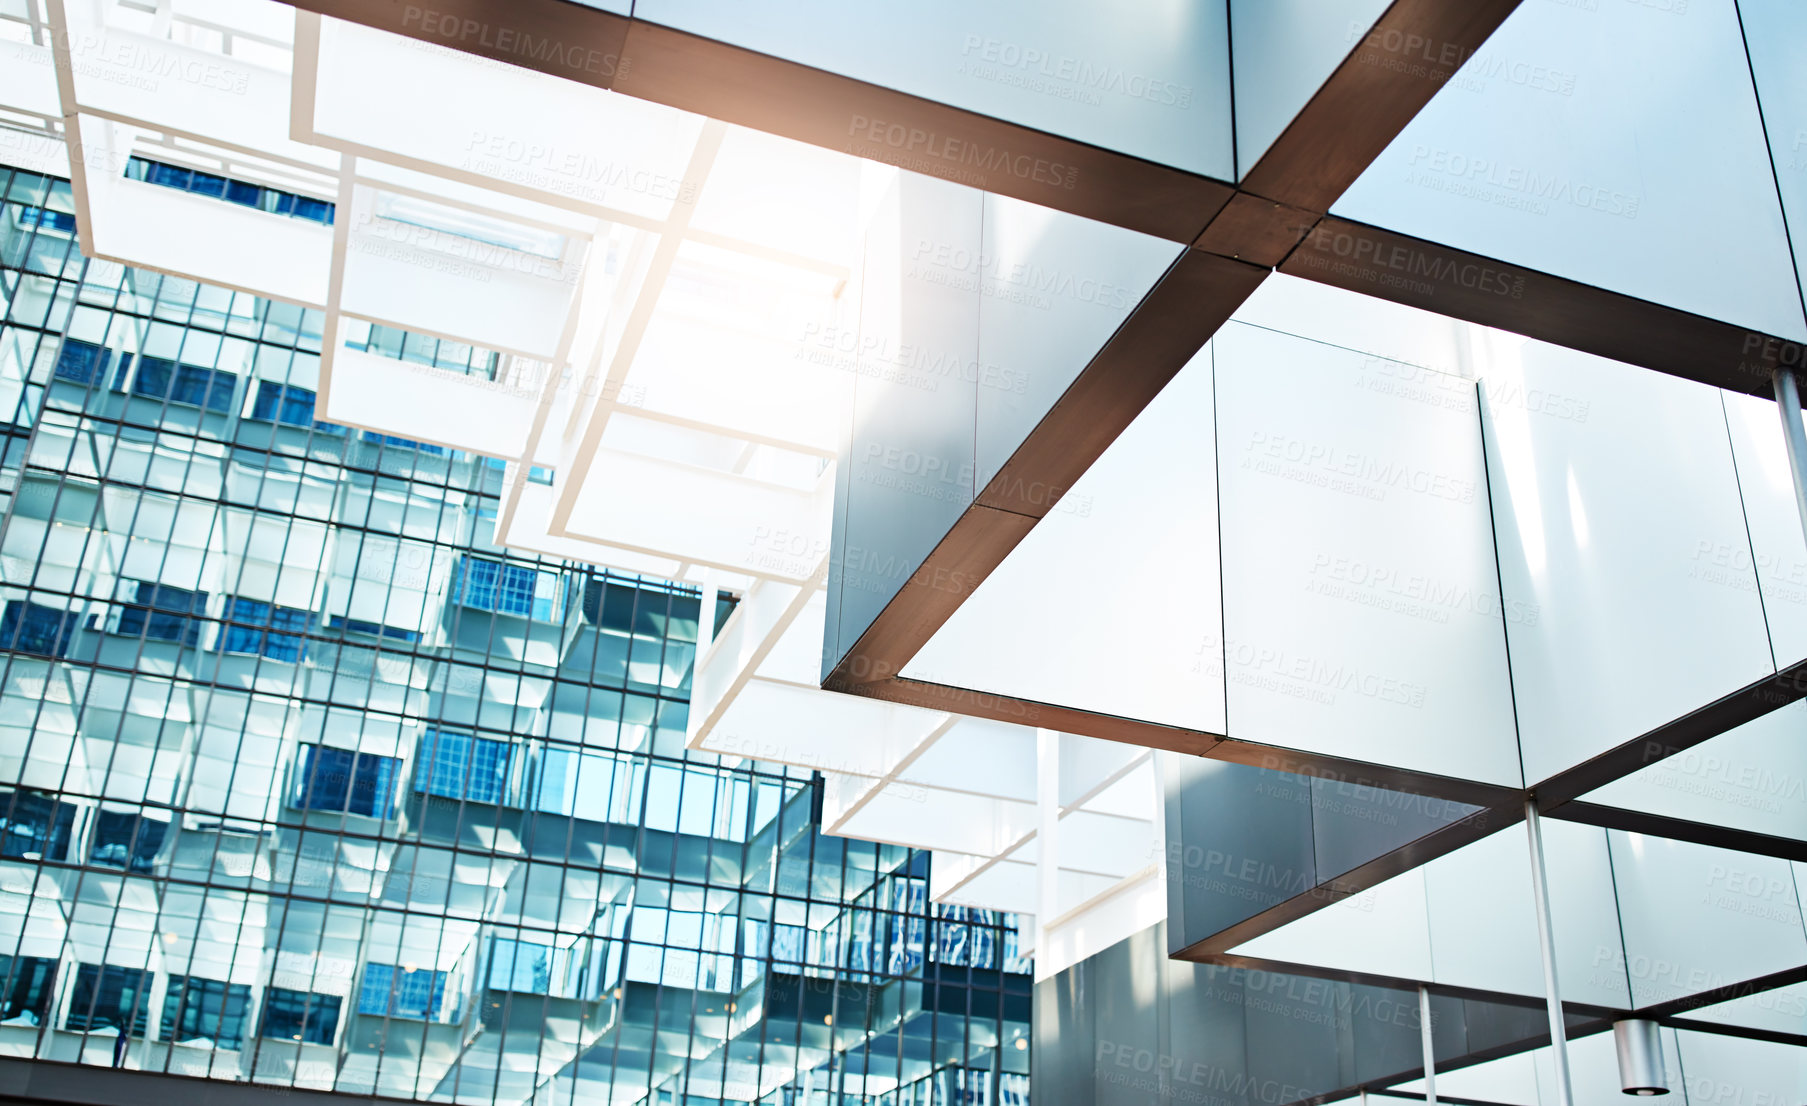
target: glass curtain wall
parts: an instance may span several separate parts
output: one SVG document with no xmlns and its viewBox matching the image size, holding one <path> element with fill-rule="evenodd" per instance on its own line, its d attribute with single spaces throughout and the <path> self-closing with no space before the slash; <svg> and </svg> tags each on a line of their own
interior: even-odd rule
<svg viewBox="0 0 1807 1106">
<path fill-rule="evenodd" d="M 1025 1103 L 1030 980 L 1011 916 L 929 904 L 926 854 L 819 834 L 813 781 L 795 770 L 687 752 L 682 745 L 703 602 L 697 589 L 517 555 L 490 544 L 502 465 L 438 447 L 329 425 L 314 418 L 320 313 L 81 256 L 67 183 L 0 167 L 0 819 L 0 1055 L 408 1098 L 476 1103 L 719 1102 Z"/>
</svg>

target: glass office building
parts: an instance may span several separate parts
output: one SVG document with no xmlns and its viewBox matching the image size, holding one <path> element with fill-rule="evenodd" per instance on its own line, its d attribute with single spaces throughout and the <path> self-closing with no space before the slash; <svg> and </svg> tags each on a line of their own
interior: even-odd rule
<svg viewBox="0 0 1807 1106">
<path fill-rule="evenodd" d="M 0 162 L 6 170 L 0 753 L 0 1106 L 123 1106 L 175 1097 L 529 1101 L 1001 1104 L 1033 1089 L 1039 1106 L 1312 1106 L 1373 1101 L 1592 1106 L 1665 1091 L 1692 1106 L 1807 1102 L 1807 743 L 1807 9 L 1797 0 L 575 0 L 0 0 Z"/>
<path fill-rule="evenodd" d="M 67 181 L 0 169 L 0 396 L 5 506 L 0 562 L 0 1055 L 265 1085 L 459 1103 L 950 1102 L 1020 1106 L 1027 1100 L 1029 971 L 1011 915 L 929 902 L 927 853 L 820 833 L 821 786 L 809 770 L 685 750 L 686 720 L 698 652 L 733 618 L 736 597 L 687 585 L 519 554 L 491 543 L 504 466 L 471 453 L 326 423 L 315 408 L 322 313 L 83 256 Z M 486 354 L 394 331 L 368 342 L 391 357 L 478 371 Z M 271 213 L 331 222 L 331 207 L 294 214 L 266 190 L 240 198 Z"/>
</svg>

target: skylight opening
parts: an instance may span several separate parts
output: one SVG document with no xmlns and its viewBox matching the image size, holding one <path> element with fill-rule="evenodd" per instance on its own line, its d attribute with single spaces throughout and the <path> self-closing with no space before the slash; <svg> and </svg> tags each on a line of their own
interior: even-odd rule
<svg viewBox="0 0 1807 1106">
<path fill-rule="evenodd" d="M 437 204 L 414 197 L 384 192 L 378 195 L 375 206 L 375 217 L 555 261 L 562 259 L 567 237 L 554 231 L 531 227 L 460 208 Z"/>
</svg>

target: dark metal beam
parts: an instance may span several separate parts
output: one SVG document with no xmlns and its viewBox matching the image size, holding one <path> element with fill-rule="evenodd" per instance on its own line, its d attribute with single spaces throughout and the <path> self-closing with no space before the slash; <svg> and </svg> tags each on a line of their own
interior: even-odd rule
<svg viewBox="0 0 1807 1106">
<path fill-rule="evenodd" d="M 1174 960 L 1256 967 L 1389 986 L 1416 986 L 1421 982 L 1361 973 L 1349 973 L 1297 965 L 1273 965 L 1263 959 L 1231 955 L 1230 949 L 1436 859 L 1489 836 L 1522 817 L 1517 799 L 1480 811 L 1435 830 L 1347 872 L 1333 874 L 1289 898 L 1170 954 Z"/>
<path fill-rule="evenodd" d="M 1598 788 L 1689 749 L 1807 696 L 1807 662 L 1801 662 L 1757 681 L 1534 785 L 1539 811 L 1559 815 L 1562 806 Z"/>
<path fill-rule="evenodd" d="M 1183 252 L 1054 405 L 836 665 L 822 686 L 888 700 L 901 693 L 920 698 L 923 689 L 888 688 L 908 661 L 1061 498 L 1268 274 L 1265 268 L 1191 248 Z"/>
<path fill-rule="evenodd" d="M 1557 806 L 1547 815 L 1551 818 L 1610 829 L 1693 843 L 1745 853 L 1773 857 L 1807 863 L 1807 842 L 1799 840 L 1675 818 L 1599 803 L 1576 800 Z"/>
<path fill-rule="evenodd" d="M 1790 357 L 1790 346 L 1767 335 L 1324 213 L 1517 6 L 1518 0 L 1395 0 L 1237 185 L 568 0 L 296 0 L 302 8 L 1033 202 L 1192 246 L 1154 287 L 827 678 L 824 686 L 899 702 L 975 705 L 981 717 L 1071 719 L 1073 732 L 1239 759 L 1270 754 L 1203 734 L 924 683 L 893 684 L 903 666 L 1274 267 L 1277 271 L 1736 390 L 1767 395 L 1772 370 Z M 1306 760 L 1299 770 L 1341 773 L 1347 766 Z M 1443 793 L 1440 783 L 1395 779 L 1391 784 Z"/>
<path fill-rule="evenodd" d="M 1803 347 L 1755 331 L 1498 260 L 1334 216 L 1326 216 L 1277 268 L 1281 273 L 1326 284 L 1738 392 L 1772 397 L 1772 372 L 1786 361 L 1801 359 Z"/>
<path fill-rule="evenodd" d="M 1229 738 L 1215 744 L 1204 755 L 1300 775 L 1320 775 L 1398 791 L 1427 794 L 1485 808 L 1377 857 L 1350 872 L 1327 876 L 1299 893 L 1175 951 L 1174 958 L 1213 963 L 1239 963 L 1223 954 L 1229 949 L 1521 821 L 1523 799 L 1535 796 L 1542 812 L 1559 819 L 1704 844 L 1755 854 L 1807 861 L 1807 842 L 1660 816 L 1579 799 L 1584 794 L 1690 748 L 1807 695 L 1807 662 L 1801 663 L 1682 716 L 1523 791 L 1474 785 L 1450 786 L 1451 781 L 1409 773 L 1388 774 L 1367 765 L 1341 764 L 1345 776 L 1314 770 L 1318 757 L 1244 759 L 1250 745 Z M 1289 971 L 1311 974 L 1308 968 L 1287 967 Z"/>
<path fill-rule="evenodd" d="M 1395 0 L 1240 182 L 1242 190 L 1307 211 L 1323 213 L 1347 190 L 1518 5 L 1518 0 L 1468 0 L 1454 5 L 1446 0 Z"/>
<path fill-rule="evenodd" d="M 1179 242 L 1193 242 L 1234 192 L 1226 182 L 700 36 L 565 0 L 293 0 L 298 7 L 876 161 Z"/>
<path fill-rule="evenodd" d="M 962 183 L 1191 246 L 1138 305 L 827 677 L 823 686 L 880 699 L 1044 726 L 1120 741 L 1476 803 L 1489 815 L 1453 825 L 1333 881 L 1323 893 L 1335 896 L 1363 891 L 1415 855 L 1419 862 L 1458 846 L 1507 815 L 1509 790 L 1263 746 L 1208 733 L 899 678 L 900 670 L 1266 276 L 1269 269 L 1735 390 L 1768 395 L 1772 370 L 1790 357 L 1790 347 L 1768 335 L 1326 214 L 1331 205 L 1517 6 L 1517 0 L 1395 0 L 1237 186 L 569 0 L 296 0 L 302 8 Z M 1628 827 L 1635 815 L 1576 799 L 1595 788 L 1807 693 L 1806 664 L 1710 705 L 1534 787 L 1541 809 L 1557 817 Z M 1792 856 L 1799 844 L 1736 838 L 1756 851 Z M 1710 827 L 1663 821 L 1682 840 L 1708 840 Z M 1276 907 L 1260 916 L 1278 921 L 1292 908 Z"/>
</svg>

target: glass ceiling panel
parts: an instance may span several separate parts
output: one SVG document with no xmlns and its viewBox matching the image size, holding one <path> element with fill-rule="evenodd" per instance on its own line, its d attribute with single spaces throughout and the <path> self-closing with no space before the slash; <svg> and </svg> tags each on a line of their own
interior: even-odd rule
<svg viewBox="0 0 1807 1106">
<path fill-rule="evenodd" d="M 1333 206 L 1332 213 L 1764 332 L 1792 338 L 1807 338 L 1807 327 L 1733 0 L 1705 0 L 1690 4 L 1522 4 Z"/>
<path fill-rule="evenodd" d="M 634 17 L 647 20 L 1222 180 L 1232 179 L 1228 30 L 1223 0 L 1143 0 L 1128 10 L 1076 0 L 1012 0 L 975 6 L 962 0 L 932 0 L 910 5 L 849 5 L 838 0 L 804 0 L 754 7 L 736 0 L 638 0 Z M 855 116 L 846 135 L 851 153 L 864 145 L 919 154 L 927 165 L 957 169 L 949 178 L 980 185 L 987 174 L 1034 174 L 1051 181 L 1072 170 L 1054 164 L 1008 169 L 994 161 L 1000 152 L 933 136 L 890 135 L 886 122 Z"/>
<path fill-rule="evenodd" d="M 1316 0 L 1229 0 L 1232 47 L 1238 63 L 1234 67 L 1237 171 L 1240 180 L 1252 167 L 1390 5 L 1388 0 L 1350 0 L 1332 5 Z"/>
</svg>

